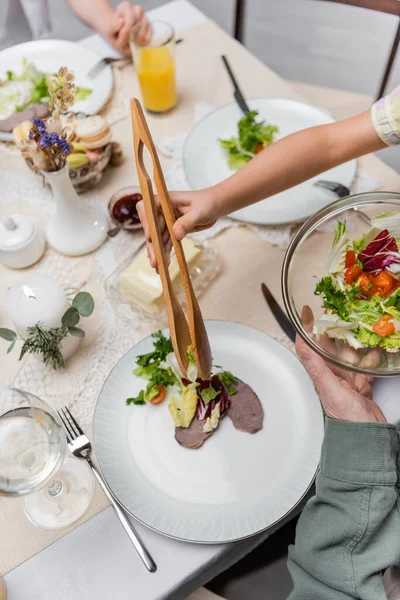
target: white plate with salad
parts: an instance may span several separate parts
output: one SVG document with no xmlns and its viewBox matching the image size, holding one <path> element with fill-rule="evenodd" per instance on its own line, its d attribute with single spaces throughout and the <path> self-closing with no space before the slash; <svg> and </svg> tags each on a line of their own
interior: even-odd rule
<svg viewBox="0 0 400 600">
<path fill-rule="evenodd" d="M 262 332 L 231 322 L 210 320 L 206 324 L 214 359 L 213 378 L 207 382 L 198 382 L 193 363 L 185 380 L 179 372 L 167 330 L 141 341 L 120 359 L 105 382 L 97 404 L 94 420 L 94 445 L 101 470 L 113 494 L 130 514 L 147 526 L 163 534 L 182 540 L 200 543 L 223 543 L 252 536 L 278 522 L 300 502 L 312 483 L 318 465 L 323 434 L 323 418 L 320 404 L 309 378 L 297 359 L 280 344 Z"/>
<path fill-rule="evenodd" d="M 191 187 L 196 190 L 217 184 L 231 175 L 245 164 L 258 152 L 275 141 L 296 132 L 310 127 L 334 122 L 333 117 L 324 110 L 305 103 L 283 98 L 264 98 L 248 102 L 251 112 L 250 116 L 244 117 L 236 103 L 220 107 L 210 113 L 195 125 L 189 133 L 183 151 L 183 162 L 186 178 Z M 356 174 L 357 162 L 353 160 L 328 171 L 301 184 L 256 204 L 232 213 L 230 216 L 238 220 L 259 224 L 274 224 L 294 222 L 304 220 L 332 201 L 332 196 L 323 190 L 315 187 L 314 183 L 319 179 L 334 181 L 350 188 Z"/>
<path fill-rule="evenodd" d="M 65 66 L 75 74 L 78 89 L 77 96 L 78 100 L 71 109 L 76 112 L 82 112 L 88 114 L 95 114 L 104 106 L 112 93 L 113 83 L 112 69 L 107 65 L 95 79 L 88 78 L 88 71 L 101 59 L 96 53 L 75 42 L 59 40 L 38 40 L 12 46 L 0 52 L 0 119 L 5 119 L 32 104 L 46 103 L 47 87 L 47 78 L 58 71 L 60 67 Z"/>
</svg>

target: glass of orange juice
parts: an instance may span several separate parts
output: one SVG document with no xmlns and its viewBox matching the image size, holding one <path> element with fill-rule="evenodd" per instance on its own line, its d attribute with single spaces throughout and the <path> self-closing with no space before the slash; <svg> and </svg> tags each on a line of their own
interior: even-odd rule
<svg viewBox="0 0 400 600">
<path fill-rule="evenodd" d="M 130 35 L 130 46 L 141 90 L 142 98 L 145 109 L 150 113 L 161 114 L 169 111 L 176 106 L 177 102 L 175 67 L 175 34 L 173 29 L 169 24 L 159 21 L 152 21 L 151 39 L 144 39 L 140 34 L 140 30 L 133 28 Z"/>
</svg>

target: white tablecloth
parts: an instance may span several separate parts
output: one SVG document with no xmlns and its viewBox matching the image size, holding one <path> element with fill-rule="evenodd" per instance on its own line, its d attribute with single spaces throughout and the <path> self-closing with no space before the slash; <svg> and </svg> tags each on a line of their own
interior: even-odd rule
<svg viewBox="0 0 400 600">
<path fill-rule="evenodd" d="M 157 573 L 151 574 L 147 572 L 121 526 L 112 508 L 108 508 L 12 571 L 5 578 L 8 590 L 7 600 L 160 600 L 168 598 L 175 600 L 184 600 L 196 589 L 233 564 L 261 542 L 268 535 L 264 534 L 238 543 L 214 546 L 190 544 L 176 541 L 160 535 L 142 526 L 134 524 L 158 565 Z"/>
<path fill-rule="evenodd" d="M 223 545 L 196 545 L 171 540 L 134 523 L 159 568 L 154 575 L 147 572 L 122 528 L 112 508 L 108 508 L 7 574 L 5 578 L 8 590 L 8 600 L 111 600 L 160 600 L 164 598 L 184 599 L 199 587 L 236 562 L 270 535 L 271 531 L 238 543 Z M 169 3 L 148 13 L 152 19 L 163 19 L 172 24 L 179 36 L 187 28 L 195 27 L 205 21 L 206 17 L 186 0 L 174 0 Z M 80 42 L 103 56 L 116 56 L 116 52 L 99 35 L 93 35 Z"/>
<path fill-rule="evenodd" d="M 184 599 L 193 591 L 236 562 L 269 535 L 271 531 L 238 543 L 214 546 L 202 546 L 173 541 L 136 524 L 137 529 L 159 567 L 155 574 L 150 574 L 146 571 L 118 521 L 112 509 L 108 508 L 104 511 L 11 571 L 5 578 L 8 588 L 8 600 L 129 600 L 160 600 L 164 598 Z M 176 0 L 150 13 L 153 19 L 164 19 L 174 25 L 179 36 L 186 27 L 198 26 L 207 18 L 185 0 Z M 376 382 L 377 397 L 389 420 L 396 422 L 400 419 L 399 403 L 397 398 L 398 380 Z M 110 56 L 114 51 L 98 36 L 92 36 L 81 42 L 104 56 Z"/>
</svg>

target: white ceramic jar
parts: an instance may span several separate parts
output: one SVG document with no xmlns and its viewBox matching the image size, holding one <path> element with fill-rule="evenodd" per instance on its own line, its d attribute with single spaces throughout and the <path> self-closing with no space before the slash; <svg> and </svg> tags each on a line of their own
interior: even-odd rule
<svg viewBox="0 0 400 600">
<path fill-rule="evenodd" d="M 22 269 L 30 266 L 37 262 L 43 255 L 45 248 L 45 240 L 43 235 L 29 216 L 21 214 L 12 214 L 0 219 L 0 262 L 5 266 L 12 269 Z"/>
</svg>

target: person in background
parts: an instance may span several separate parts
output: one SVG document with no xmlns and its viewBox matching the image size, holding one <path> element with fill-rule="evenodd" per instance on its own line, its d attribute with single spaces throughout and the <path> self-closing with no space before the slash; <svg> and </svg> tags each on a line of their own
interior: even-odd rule
<svg viewBox="0 0 400 600">
<path fill-rule="evenodd" d="M 149 35 L 151 26 L 145 15 L 142 7 L 137 4 L 132 4 L 128 1 L 123 1 L 114 9 L 108 0 L 67 0 L 70 7 L 80 18 L 84 22 L 101 35 L 105 39 L 117 50 L 126 55 L 130 55 L 129 40 L 129 34 L 133 27 L 141 23 L 141 36 L 146 39 Z"/>
<path fill-rule="evenodd" d="M 71 9 L 80 19 L 106 39 L 115 49 L 124 54 L 129 54 L 129 33 L 133 26 L 142 23 L 140 34 L 147 38 L 150 31 L 150 24 L 144 14 L 142 7 L 136 4 L 132 4 L 128 1 L 123 1 L 114 8 L 108 0 L 67 0 Z M 49 0 L 0 0 L 0 42 L 1 46 L 8 45 L 7 36 L 12 44 L 12 29 L 23 28 L 24 20 L 28 22 L 32 39 L 47 37 L 51 32 L 51 24 L 49 8 Z"/>
</svg>

